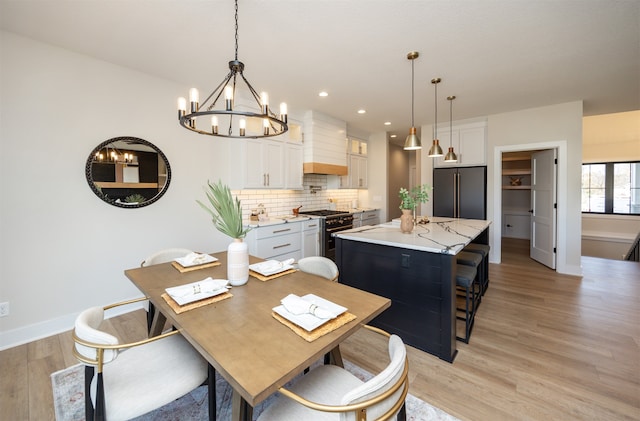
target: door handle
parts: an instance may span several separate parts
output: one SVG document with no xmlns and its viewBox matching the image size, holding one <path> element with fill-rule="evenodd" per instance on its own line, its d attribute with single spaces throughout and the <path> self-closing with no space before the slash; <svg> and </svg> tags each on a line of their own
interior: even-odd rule
<svg viewBox="0 0 640 421">
<path fill-rule="evenodd" d="M 533 209 L 530 209 L 528 212 L 532 214 L 533 214 L 534 210 L 533 212 Z"/>
</svg>

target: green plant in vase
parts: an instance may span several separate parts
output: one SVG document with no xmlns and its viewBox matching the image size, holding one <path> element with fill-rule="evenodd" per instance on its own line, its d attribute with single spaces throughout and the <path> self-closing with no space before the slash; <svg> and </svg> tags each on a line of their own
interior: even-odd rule
<svg viewBox="0 0 640 421">
<path fill-rule="evenodd" d="M 241 203 L 239 199 L 233 197 L 228 186 L 219 181 L 215 183 L 208 182 L 208 188 L 206 194 L 211 208 L 198 200 L 198 204 L 211 215 L 214 226 L 220 232 L 234 239 L 234 240 L 229 246 L 227 252 L 227 278 L 232 286 L 239 286 L 247 283 L 249 275 L 249 261 L 247 244 L 242 241 L 251 228 L 243 224 Z"/>
<path fill-rule="evenodd" d="M 429 199 L 429 193 L 430 187 L 426 184 L 413 187 L 410 191 L 403 187 L 399 191 L 399 196 L 401 200 L 399 207 L 403 213 L 401 217 L 401 231 L 404 233 L 409 233 L 413 231 L 416 216 L 415 214 L 417 206 L 422 203 L 426 203 Z"/>
</svg>

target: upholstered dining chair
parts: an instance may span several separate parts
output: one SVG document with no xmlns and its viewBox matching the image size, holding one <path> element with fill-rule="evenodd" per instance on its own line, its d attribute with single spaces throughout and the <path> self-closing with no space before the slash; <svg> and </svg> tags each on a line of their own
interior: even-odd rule
<svg viewBox="0 0 640 421">
<path fill-rule="evenodd" d="M 303 258 L 298 261 L 298 269 L 304 272 L 320 276 L 332 281 L 337 281 L 339 274 L 337 265 L 331 260 L 325 257 L 319 256 L 311 256 L 309 257 Z"/>
<path fill-rule="evenodd" d="M 386 368 L 365 383 L 346 370 L 334 365 L 322 365 L 312 370 L 288 389 L 279 388 L 280 396 L 259 415 L 258 421 L 328 420 L 345 421 L 388 420 L 395 417 L 399 420 L 406 420 L 405 401 L 409 386 L 408 377 L 408 360 L 406 354 L 406 348 L 400 337 L 370 326 L 363 326 L 390 338 L 388 343 L 390 362 Z"/>
<path fill-rule="evenodd" d="M 193 252 L 191 250 L 184 248 L 170 248 L 158 251 L 144 259 L 141 264 L 142 267 L 169 262 L 179 257 L 183 257 Z M 155 306 L 150 302 L 148 303 L 147 324 L 148 331 L 150 331 L 155 313 Z"/>
<path fill-rule="evenodd" d="M 73 352 L 76 358 L 85 365 L 85 414 L 87 420 L 126 420 L 142 415 L 165 405 L 186 394 L 207 381 L 209 396 L 209 420 L 215 420 L 215 371 L 183 337 L 177 329 L 161 335 L 131 343 L 120 343 L 117 337 L 99 329 L 104 319 L 105 310 L 146 299 L 140 298 L 103 307 L 93 307 L 85 310 L 77 317 L 73 334 L 74 344 Z"/>
</svg>

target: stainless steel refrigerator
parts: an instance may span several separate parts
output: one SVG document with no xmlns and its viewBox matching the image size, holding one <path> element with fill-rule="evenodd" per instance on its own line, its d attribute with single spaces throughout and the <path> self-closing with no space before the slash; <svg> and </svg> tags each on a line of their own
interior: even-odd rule
<svg viewBox="0 0 640 421">
<path fill-rule="evenodd" d="M 435 168 L 433 172 L 433 188 L 432 192 L 433 212 L 435 216 L 486 220 L 486 201 L 487 195 L 486 166 L 470 167 Z"/>
</svg>

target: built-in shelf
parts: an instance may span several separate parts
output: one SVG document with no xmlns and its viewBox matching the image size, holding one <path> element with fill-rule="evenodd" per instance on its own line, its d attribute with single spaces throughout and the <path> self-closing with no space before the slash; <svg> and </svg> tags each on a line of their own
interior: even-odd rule
<svg viewBox="0 0 640 421">
<path fill-rule="evenodd" d="M 113 182 L 94 182 L 97 187 L 104 188 L 135 188 L 139 189 L 146 188 L 158 188 L 158 183 L 135 183 Z"/>
<path fill-rule="evenodd" d="M 502 174 L 507 176 L 512 175 L 529 175 L 531 174 L 531 170 L 532 169 L 529 168 L 525 169 L 504 169 L 502 170 Z"/>
<path fill-rule="evenodd" d="M 507 185 L 503 185 L 502 189 L 505 190 L 530 190 L 532 186 L 528 185 L 523 185 L 515 186 Z"/>
</svg>

